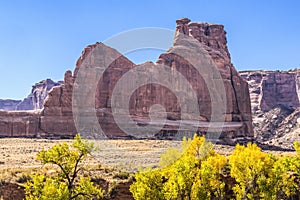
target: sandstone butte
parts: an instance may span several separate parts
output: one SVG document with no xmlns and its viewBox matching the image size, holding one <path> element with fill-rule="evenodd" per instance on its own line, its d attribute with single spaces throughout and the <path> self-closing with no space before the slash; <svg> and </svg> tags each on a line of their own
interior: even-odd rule
<svg viewBox="0 0 300 200">
<path fill-rule="evenodd" d="M 221 138 L 225 141 L 233 140 L 237 138 L 253 137 L 253 132 L 250 99 L 247 81 L 242 78 L 233 66 L 227 46 L 226 33 L 223 26 L 214 24 L 191 22 L 186 17 L 177 21 L 176 34 L 182 34 L 195 39 L 202 45 L 206 52 L 212 59 L 221 75 L 226 94 L 225 122 L 226 124 L 222 131 Z M 48 94 L 42 109 L 31 111 L 0 111 L 0 136 L 11 137 L 57 137 L 62 138 L 71 137 L 75 134 L 84 130 L 78 131 L 74 123 L 72 107 L 72 95 L 76 78 L 81 67 L 86 59 L 92 60 L 97 58 L 89 56 L 94 49 L 100 47 L 112 54 L 117 51 L 98 42 L 85 48 L 77 62 L 74 72 L 66 71 L 64 78 L 64 84 L 52 88 Z M 95 98 L 95 105 L 98 122 L 108 138 L 114 138 L 133 138 L 125 133 L 117 126 L 111 113 L 111 97 L 114 87 L 120 78 L 127 72 L 137 66 L 123 55 L 110 64 L 97 86 Z M 165 107 L 167 114 L 167 118 L 169 122 L 175 122 L 180 119 L 180 109 L 178 106 L 178 100 L 169 89 L 157 84 L 149 84 L 138 88 L 132 95 L 129 108 L 131 116 L 136 119 L 147 119 L 151 105 L 159 103 Z M 163 64 L 175 69 L 185 77 L 196 92 L 199 109 L 201 116 L 197 119 L 203 122 L 209 122 L 211 113 L 211 100 L 208 92 L 208 88 L 200 74 L 196 72 L 192 65 L 183 58 L 169 51 L 159 56 L 157 63 Z M 178 124 L 167 125 L 158 133 L 153 137 L 160 138 L 170 138 L 178 130 Z M 207 127 L 199 127 L 197 131 L 201 134 L 205 134 Z M 174 48 L 185 48 L 174 41 Z M 86 127 L 89 131 L 93 131 L 92 124 L 91 127 Z M 84 91 L 81 95 L 85 95 Z"/>
</svg>

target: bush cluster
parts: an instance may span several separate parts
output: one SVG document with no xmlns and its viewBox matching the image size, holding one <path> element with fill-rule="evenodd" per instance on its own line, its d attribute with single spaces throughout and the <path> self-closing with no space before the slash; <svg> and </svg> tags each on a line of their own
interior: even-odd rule
<svg viewBox="0 0 300 200">
<path fill-rule="evenodd" d="M 172 149 L 168 149 L 166 153 L 162 155 L 160 163 L 162 167 L 158 169 L 149 169 L 137 172 L 135 176 L 135 182 L 131 185 L 130 189 L 135 199 L 140 200 L 162 200 L 166 199 L 171 200 L 177 200 L 234 199 L 300 199 L 300 145 L 296 142 L 294 146 L 296 151 L 295 155 L 287 156 L 279 156 L 264 152 L 256 145 L 250 143 L 245 146 L 237 145 L 231 155 L 227 157 L 219 154 L 214 151 L 213 144 L 206 141 L 204 137 L 194 136 L 193 140 L 184 140 L 182 144 L 182 150 Z"/>
</svg>

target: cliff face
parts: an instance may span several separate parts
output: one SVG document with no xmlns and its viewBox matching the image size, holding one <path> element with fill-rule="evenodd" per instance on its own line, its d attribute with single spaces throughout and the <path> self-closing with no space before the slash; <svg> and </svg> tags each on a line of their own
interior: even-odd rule
<svg viewBox="0 0 300 200">
<path fill-rule="evenodd" d="M 299 89 L 300 79 L 300 71 L 298 70 L 291 71 L 286 72 L 284 71 L 248 71 L 240 72 L 241 76 L 248 82 L 250 92 L 252 107 L 252 112 L 266 112 L 272 109 L 278 105 L 282 105 L 288 108 L 295 109 L 299 107 L 300 87 Z"/>
<path fill-rule="evenodd" d="M 299 140 L 300 128 L 300 123 L 299 119 L 300 115 L 299 111 L 300 93 L 300 72 L 299 68 L 294 70 L 286 71 L 264 71 L 260 70 L 256 71 L 246 71 L 240 72 L 241 76 L 248 81 L 252 107 L 254 130 L 257 140 L 267 143 L 291 147 L 291 144 L 295 141 Z"/>
<path fill-rule="evenodd" d="M 191 64 L 185 58 L 174 54 L 174 51 L 189 48 L 181 42 L 179 37 L 175 37 L 174 46 L 168 51 L 160 56 L 156 64 L 150 62 L 140 65 L 136 65 L 113 49 L 101 43 L 90 45 L 84 49 L 82 56 L 78 59 L 74 73 L 68 70 L 65 74 L 64 84 L 55 87 L 49 92 L 44 104 L 44 108 L 40 111 L 34 114 L 29 112 L 26 119 L 24 112 L 1 113 L 9 118 L 11 116 L 17 116 L 8 122 L 0 124 L 1 128 L 1 135 L 30 135 L 35 136 L 39 135 L 44 137 L 55 136 L 65 137 L 74 135 L 75 133 L 84 131 L 93 132 L 95 123 L 99 123 L 102 129 L 108 137 L 112 138 L 117 137 L 131 137 L 121 130 L 115 122 L 112 116 L 112 94 L 117 83 L 124 74 L 130 70 L 142 66 L 146 66 L 145 70 L 151 72 L 150 68 L 159 64 L 163 64 L 181 73 L 188 81 L 195 91 L 201 115 L 196 118 L 206 126 L 198 128 L 198 132 L 204 134 L 209 123 L 212 112 L 211 104 L 216 100 L 211 98 L 208 91 L 212 85 L 207 85 L 204 80 L 202 74 L 197 73 Z M 226 43 L 226 33 L 222 25 L 215 25 L 204 23 L 191 23 L 190 20 L 186 19 L 177 20 L 176 35 L 180 33 L 188 37 L 195 39 L 195 41 L 203 46 L 205 52 L 203 54 L 208 55 L 220 73 L 221 78 L 211 77 L 222 81 L 226 93 L 225 118 L 226 127 L 222 132 L 222 138 L 227 138 L 232 139 L 242 137 L 252 137 L 253 135 L 250 101 L 247 82 L 242 79 L 232 64 L 230 58 Z M 168 123 L 156 137 L 160 137 L 165 138 L 171 131 L 171 134 L 178 130 L 178 124 L 180 117 L 180 108 L 176 97 L 169 89 L 157 84 L 148 84 L 140 87 L 133 93 L 129 103 L 130 117 L 134 118 L 136 123 L 144 123 L 149 119 L 150 107 L 156 104 L 160 104 L 164 106 L 167 112 L 167 117 Z M 81 90 L 77 95 L 87 98 L 84 104 L 89 105 L 95 105 L 98 122 L 90 122 L 81 130 L 76 130 L 74 122 L 75 119 L 73 115 L 72 104 L 74 92 L 74 88 L 81 69 L 85 69 L 81 76 L 87 86 L 81 85 L 86 90 Z M 114 58 L 119 55 L 109 66 L 105 71 L 100 81 L 97 79 L 97 75 L 89 66 L 99 65 L 97 62 L 105 55 L 107 59 Z M 90 114 L 88 110 L 84 110 L 83 116 L 88 118 Z M 98 83 L 95 88 L 89 87 Z M 20 127 L 24 127 L 15 129 L 9 127 Z M 96 90 L 93 97 L 92 90 Z M 21 120 L 17 122 L 18 115 Z M 187 107 L 189 106 L 188 102 L 185 102 Z M 23 126 L 20 124 L 26 124 L 29 126 Z M 36 129 L 31 127 L 39 127 Z M 92 95 L 93 98 L 88 98 Z"/>
<path fill-rule="evenodd" d="M 34 137 L 38 136 L 39 131 L 39 127 L 40 115 L 41 115 L 40 110 L 36 110 L 38 111 L 0 111 L 0 137 Z"/>
<path fill-rule="evenodd" d="M 214 62 L 222 77 L 226 93 L 226 113 L 225 122 L 241 122 L 241 126 L 239 130 L 227 131 L 227 136 L 238 137 L 253 136 L 252 120 L 251 113 L 250 100 L 247 82 L 242 79 L 242 78 L 236 70 L 231 62 L 230 54 L 227 47 L 226 33 L 222 25 L 203 23 L 190 22 L 190 20 L 185 18 L 186 19 L 176 20 L 177 24 L 176 31 L 178 32 L 194 38 L 200 42 Z M 211 113 L 209 106 L 212 100 L 209 95 L 208 89 L 209 85 L 206 85 L 202 78 L 196 75 L 198 73 L 193 72 L 192 66 L 187 65 L 183 58 L 180 58 L 172 53 L 168 53 L 160 55 L 158 62 L 171 66 L 186 76 L 188 80 L 197 80 L 190 83 L 197 92 L 198 90 L 198 94 L 200 109 L 200 113 L 203 113 L 206 120 Z"/>
<path fill-rule="evenodd" d="M 76 133 L 76 129 L 74 123 L 72 112 L 72 95 L 74 80 L 71 71 L 67 71 L 64 76 L 64 84 L 54 88 L 49 92 L 44 104 L 44 108 L 41 113 L 39 128 L 40 136 L 45 137 L 59 136 L 64 137 L 64 136 L 68 137 Z"/>
</svg>

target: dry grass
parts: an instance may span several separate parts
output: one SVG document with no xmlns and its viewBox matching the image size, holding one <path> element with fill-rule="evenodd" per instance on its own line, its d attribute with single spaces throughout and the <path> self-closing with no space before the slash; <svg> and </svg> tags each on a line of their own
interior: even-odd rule
<svg viewBox="0 0 300 200">
<path fill-rule="evenodd" d="M 93 141 L 97 148 L 92 157 L 87 160 L 86 163 L 91 166 L 97 166 L 100 164 L 105 167 L 128 171 L 135 171 L 141 167 L 157 167 L 160 157 L 160 155 L 164 153 L 168 147 L 180 147 L 180 141 L 152 140 L 101 140 L 99 141 Z M 0 141 L 0 171 L 9 170 L 11 171 L 23 169 L 23 170 L 37 168 L 41 168 L 42 166 L 40 162 L 35 159 L 38 152 L 44 149 L 47 149 L 58 143 L 63 142 L 71 143 L 73 140 L 58 140 L 36 139 L 12 138 L 2 138 Z M 229 155 L 233 151 L 234 147 L 221 145 L 214 145 L 217 152 L 225 155 Z M 281 154 L 281 152 L 274 152 L 277 154 Z"/>
<path fill-rule="evenodd" d="M 132 171 L 137 169 L 139 167 L 153 167 L 158 163 L 160 156 L 168 147 L 175 147 L 180 146 L 180 142 L 176 141 L 150 140 L 102 140 L 100 141 L 93 141 L 98 149 L 93 152 L 93 157 L 85 161 L 90 165 L 97 165 L 101 164 L 110 167 L 118 168 Z M 35 139 L 13 138 L 0 138 L 0 171 L 4 170 L 8 170 L 32 168 L 38 168 L 42 167 L 41 163 L 35 159 L 38 152 L 44 149 L 47 149 L 58 143 L 63 142 L 71 143 L 73 140 L 57 140 Z"/>
<path fill-rule="evenodd" d="M 59 142 L 59 141 L 52 140 L 38 139 L 32 139 L 10 138 L 3 138 L 1 139 L 0 140 L 0 170 L 7 169 L 22 169 L 26 168 L 39 167 L 41 166 L 40 162 L 35 160 L 37 153 L 42 150 L 45 149 L 49 148 L 55 144 Z"/>
</svg>

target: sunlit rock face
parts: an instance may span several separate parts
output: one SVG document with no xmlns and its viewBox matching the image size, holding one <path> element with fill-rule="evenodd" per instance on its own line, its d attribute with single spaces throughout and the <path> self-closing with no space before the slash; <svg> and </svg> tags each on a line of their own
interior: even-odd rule
<svg viewBox="0 0 300 200">
<path fill-rule="evenodd" d="M 131 70 L 142 67 L 147 71 L 157 66 L 163 65 L 179 73 L 184 76 L 195 92 L 197 102 L 199 106 L 199 116 L 188 118 L 195 122 L 201 122 L 196 132 L 205 135 L 210 122 L 213 109 L 211 104 L 215 101 L 209 93 L 211 85 L 207 85 L 203 74 L 197 72 L 192 64 L 183 57 L 173 53 L 190 47 L 180 40 L 179 34 L 192 39 L 203 47 L 203 54 L 209 56 L 220 75 L 220 79 L 225 91 L 224 102 L 224 125 L 221 136 L 224 140 L 244 137 L 252 137 L 253 133 L 250 100 L 247 82 L 241 77 L 232 64 L 227 46 L 226 33 L 222 25 L 193 22 L 185 18 L 176 21 L 177 25 L 175 35 L 174 44 L 167 52 L 160 55 L 156 63 L 147 62 L 139 65 L 135 64 L 115 50 L 101 43 L 96 43 L 85 48 L 77 62 L 74 72 L 69 71 L 65 72 L 64 84 L 52 88 L 47 97 L 40 112 L 33 114 L 28 112 L 29 118 L 23 119 L 19 123 L 36 124 L 36 129 L 29 128 L 25 135 L 46 137 L 68 137 L 80 132 L 89 132 L 97 131 L 97 124 L 100 124 L 101 128 L 107 137 L 112 138 L 134 137 L 118 127 L 113 116 L 112 97 L 116 85 L 125 74 Z M 173 92 L 180 89 L 180 84 L 175 84 L 171 89 L 162 85 L 154 83 L 140 86 L 131 95 L 128 106 L 129 114 L 135 125 L 147 125 L 151 120 L 151 108 L 155 105 L 159 104 L 164 108 L 166 121 L 152 121 L 156 126 L 165 123 L 161 131 L 152 136 L 156 138 L 172 138 L 179 128 L 182 108 L 180 102 Z M 85 77 L 84 82 L 87 86 L 80 86 L 87 90 L 76 91 L 75 97 L 86 98 L 84 114 L 83 119 L 89 119 L 93 113 L 88 111 L 92 105 L 96 116 L 96 121 L 89 121 L 78 130 L 74 122 L 80 121 L 74 113 L 74 88 L 78 86 L 78 77 Z M 87 70 L 91 66 L 97 65 L 97 61 L 103 60 L 104 53 L 107 60 L 113 59 L 99 80 L 93 69 Z M 1 123 L 2 136 L 7 134 L 5 123 Z M 21 131 L 13 131 L 10 135 L 24 135 Z M 186 103 L 184 109 L 191 110 L 190 105 Z M 9 126 L 13 126 L 16 122 L 12 120 Z M 127 113 L 120 111 L 120 115 Z M 92 94 L 94 98 L 88 98 Z M 85 68 L 83 75 L 81 71 Z M 95 85 L 95 88 L 89 87 Z M 11 115 L 6 113 L 2 115 Z"/>
</svg>

